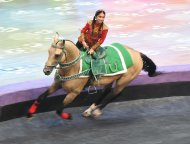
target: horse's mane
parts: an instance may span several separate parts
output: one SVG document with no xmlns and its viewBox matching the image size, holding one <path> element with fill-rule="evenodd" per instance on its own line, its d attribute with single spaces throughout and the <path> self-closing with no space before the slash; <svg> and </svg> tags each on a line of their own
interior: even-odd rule
<svg viewBox="0 0 190 144">
<path fill-rule="evenodd" d="M 75 43 L 73 41 L 66 39 L 65 40 L 65 41 L 69 41 L 75 45 L 77 47 Z"/>
</svg>

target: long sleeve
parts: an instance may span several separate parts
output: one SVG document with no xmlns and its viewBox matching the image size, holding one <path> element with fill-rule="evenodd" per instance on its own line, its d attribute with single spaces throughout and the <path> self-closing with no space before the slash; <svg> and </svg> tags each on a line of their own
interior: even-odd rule
<svg viewBox="0 0 190 144">
<path fill-rule="evenodd" d="M 85 26 L 82 28 L 81 33 L 84 33 L 89 30 L 89 26 L 90 26 L 88 22 L 87 22 Z"/>
<path fill-rule="evenodd" d="M 88 31 L 89 31 L 89 26 L 90 26 L 88 22 L 87 22 L 85 26 L 82 28 L 81 33 L 80 40 L 78 40 L 82 43 L 84 40 L 85 42 L 84 33 Z"/>
<path fill-rule="evenodd" d="M 106 29 L 102 31 L 102 35 L 100 39 L 99 38 L 99 43 L 102 44 L 106 38 L 108 31 L 108 29 Z"/>
<path fill-rule="evenodd" d="M 108 31 L 108 29 L 106 29 L 102 31 L 102 33 L 101 37 L 98 41 L 97 43 L 92 46 L 92 49 L 95 50 L 103 43 L 107 35 Z"/>
</svg>

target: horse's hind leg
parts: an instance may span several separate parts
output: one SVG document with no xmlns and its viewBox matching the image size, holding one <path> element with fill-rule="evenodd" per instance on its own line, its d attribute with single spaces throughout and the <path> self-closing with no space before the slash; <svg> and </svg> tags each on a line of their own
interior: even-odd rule
<svg viewBox="0 0 190 144">
<path fill-rule="evenodd" d="M 82 113 L 82 116 L 87 117 L 91 116 L 92 112 L 92 111 L 96 109 L 98 104 L 99 104 L 104 100 L 102 99 L 106 99 L 105 98 L 112 89 L 112 84 L 114 83 L 110 83 L 110 84 L 104 87 L 103 92 L 99 98 L 100 99 L 96 99 L 98 100 L 92 104 L 89 108 Z"/>
<path fill-rule="evenodd" d="M 102 109 L 108 104 L 113 101 L 118 97 L 119 97 L 120 94 L 116 95 L 115 93 L 114 95 L 114 90 L 111 90 L 106 96 L 106 98 L 101 101 L 99 102 L 101 103 L 97 103 L 97 106 L 92 110 L 91 115 L 95 118 L 99 117 L 102 113 Z"/>
<path fill-rule="evenodd" d="M 27 115 L 28 118 L 32 117 L 32 115 L 36 112 L 39 105 L 47 96 L 53 93 L 60 87 L 60 83 L 58 82 L 54 82 L 49 88 L 36 99 L 33 103 L 28 110 Z"/>
<path fill-rule="evenodd" d="M 124 88 L 134 79 L 134 75 L 133 77 L 128 75 L 126 78 L 126 76 L 122 76 L 119 80 L 116 81 L 116 85 L 115 85 L 114 89 L 113 89 L 107 94 L 105 99 L 103 99 L 103 101 L 99 103 L 96 104 L 98 105 L 96 109 L 92 111 L 92 115 L 96 118 L 100 116 L 102 113 L 102 109 L 108 104 L 113 101 L 120 96 L 121 96 L 121 93 Z"/>
</svg>

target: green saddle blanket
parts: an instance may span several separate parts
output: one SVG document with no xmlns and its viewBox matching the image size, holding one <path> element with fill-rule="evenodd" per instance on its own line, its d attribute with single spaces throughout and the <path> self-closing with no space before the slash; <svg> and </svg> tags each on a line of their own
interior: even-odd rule
<svg viewBox="0 0 190 144">
<path fill-rule="evenodd" d="M 99 52 L 98 51 L 96 57 L 91 56 L 86 53 L 87 52 L 81 51 L 82 59 L 82 66 L 81 71 L 84 71 L 91 68 L 92 69 L 92 73 L 94 76 L 107 75 L 115 75 L 123 73 L 127 71 L 127 68 L 131 67 L 133 64 L 133 62 L 129 53 L 125 47 L 122 44 L 118 43 L 114 43 L 112 44 L 103 48 L 99 48 L 102 50 Z"/>
</svg>

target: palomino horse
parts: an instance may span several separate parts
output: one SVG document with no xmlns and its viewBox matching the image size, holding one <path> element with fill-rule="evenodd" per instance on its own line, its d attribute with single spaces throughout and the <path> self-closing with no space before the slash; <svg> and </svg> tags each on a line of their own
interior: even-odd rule
<svg viewBox="0 0 190 144">
<path fill-rule="evenodd" d="M 31 106 L 28 111 L 28 117 L 32 117 L 32 115 L 36 112 L 38 107 L 42 100 L 43 100 L 49 95 L 58 90 L 56 89 L 63 88 L 67 94 L 62 103 L 55 112 L 62 118 L 65 119 L 71 119 L 71 114 L 63 112 L 64 108 L 68 107 L 80 93 L 89 82 L 90 76 L 81 76 L 84 75 L 89 74 L 89 70 L 80 72 L 81 68 L 80 66 L 82 57 L 80 51 L 72 41 L 60 39 L 58 32 L 55 37 L 53 42 L 48 51 L 49 55 L 48 59 L 43 70 L 46 75 L 50 75 L 53 69 L 56 68 L 57 70 L 55 75 L 55 79 L 52 85 L 43 93 L 37 98 Z M 111 76 L 102 75 L 98 80 L 91 81 L 91 86 L 100 86 L 104 87 L 104 91 L 102 95 L 98 101 L 94 103 L 84 112 L 83 111 L 83 116 L 86 117 L 90 116 L 97 117 L 102 114 L 102 109 L 110 102 L 120 95 L 121 91 L 133 80 L 137 77 L 142 70 L 147 71 L 149 76 L 153 76 L 156 71 L 156 65 L 148 57 L 141 53 L 127 46 L 124 46 L 124 51 L 127 51 L 132 61 L 132 65 L 122 72 Z M 107 55 L 107 57 L 115 57 L 112 55 Z M 112 83 L 115 82 L 113 90 L 112 87 Z M 124 62 L 124 58 L 122 62 Z M 56 67 L 59 66 L 59 68 Z"/>
</svg>

